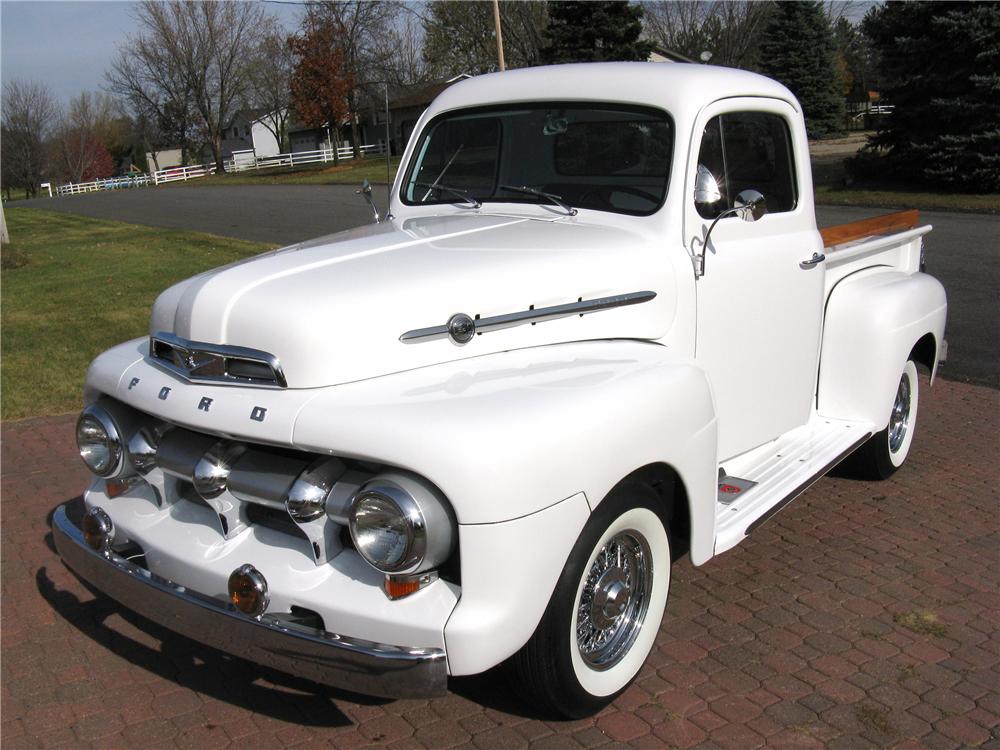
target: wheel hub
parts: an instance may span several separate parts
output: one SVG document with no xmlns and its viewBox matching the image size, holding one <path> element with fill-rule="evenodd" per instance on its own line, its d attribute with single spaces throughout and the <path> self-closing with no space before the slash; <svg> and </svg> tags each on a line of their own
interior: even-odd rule
<svg viewBox="0 0 1000 750">
<path fill-rule="evenodd" d="M 637 531 L 627 531 L 616 535 L 599 550 L 587 574 L 577 607 L 577 646 L 582 657 L 592 667 L 599 670 L 609 669 L 620 661 L 628 651 L 642 627 L 652 588 L 652 562 L 648 543 Z"/>
<path fill-rule="evenodd" d="M 899 384 L 890 419 L 888 435 L 890 452 L 896 453 L 903 444 L 908 426 L 910 411 L 910 387 L 909 378 L 904 374 Z"/>
<path fill-rule="evenodd" d="M 592 620 L 597 627 L 603 629 L 612 627 L 614 623 L 625 611 L 628 605 L 631 594 L 626 578 L 626 571 L 617 567 L 608 570 L 601 576 L 596 585 L 591 608 Z"/>
</svg>

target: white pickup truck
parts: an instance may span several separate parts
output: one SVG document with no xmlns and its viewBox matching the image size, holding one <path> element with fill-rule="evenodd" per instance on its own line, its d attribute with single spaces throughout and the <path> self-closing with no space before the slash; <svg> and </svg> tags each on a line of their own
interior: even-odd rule
<svg viewBox="0 0 1000 750">
<path fill-rule="evenodd" d="M 77 434 L 81 456 L 94 474 L 79 518 L 61 507 L 54 516 L 55 543 L 69 568 L 123 605 L 202 643 L 318 682 L 385 697 L 440 694 L 451 676 L 475 674 L 504 663 L 537 710 L 575 717 L 596 711 L 627 687 L 653 647 L 667 600 L 672 562 L 686 553 L 696 566 L 729 549 L 848 455 L 867 474 L 885 478 L 903 464 L 912 443 L 918 402 L 917 365 L 934 375 L 944 344 L 946 297 L 940 282 L 922 272 L 922 235 L 913 212 L 818 232 L 802 109 L 786 87 L 753 73 L 696 65 L 623 63 L 557 66 L 481 76 L 447 88 L 418 121 L 393 184 L 387 216 L 373 225 L 281 249 L 191 278 L 164 291 L 153 307 L 149 337 L 112 347 L 91 364 Z"/>
</svg>

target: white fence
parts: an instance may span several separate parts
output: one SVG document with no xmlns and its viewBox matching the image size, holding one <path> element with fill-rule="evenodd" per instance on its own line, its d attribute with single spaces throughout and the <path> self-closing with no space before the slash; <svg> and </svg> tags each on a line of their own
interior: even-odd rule
<svg viewBox="0 0 1000 750">
<path fill-rule="evenodd" d="M 313 151 L 294 152 L 268 156 L 256 156 L 252 150 L 233 152 L 233 159 L 226 161 L 224 165 L 227 172 L 238 172 L 280 167 L 293 167 L 301 165 L 332 162 L 334 158 L 334 148 L 325 148 Z M 384 143 L 362 145 L 360 149 L 362 155 L 380 155 L 385 153 Z M 337 151 L 339 159 L 344 160 L 353 159 L 354 155 L 352 146 L 342 146 Z"/>
<path fill-rule="evenodd" d="M 60 186 L 56 190 L 57 195 L 70 195 L 107 190 L 114 190 L 149 185 L 151 181 L 150 175 L 136 175 L 107 178 L 84 183 L 70 183 Z"/>
<path fill-rule="evenodd" d="M 181 167 L 173 167 L 153 172 L 153 179 L 155 185 L 156 185 L 204 177 L 215 173 L 215 169 L 214 165 L 206 164 L 200 165 Z"/>
<path fill-rule="evenodd" d="M 215 174 L 215 165 L 206 164 L 186 167 L 172 167 L 155 171 L 150 175 L 110 178 L 84 183 L 62 185 L 55 190 L 58 195 L 71 195 L 96 191 L 162 184 L 199 178 Z M 233 158 L 223 163 L 227 172 L 239 172 L 280 167 L 290 167 L 334 161 L 334 149 L 327 148 L 314 151 L 288 153 L 269 156 L 256 156 L 253 150 L 233 152 Z M 360 147 L 361 155 L 380 155 L 385 153 L 384 143 L 364 145 Z M 354 158 L 353 147 L 343 146 L 336 151 L 340 160 L 350 160 Z"/>
</svg>

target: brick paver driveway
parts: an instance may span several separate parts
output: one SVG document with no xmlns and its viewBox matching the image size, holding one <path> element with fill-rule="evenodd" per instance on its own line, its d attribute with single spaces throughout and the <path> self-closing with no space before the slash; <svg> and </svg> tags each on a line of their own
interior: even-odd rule
<svg viewBox="0 0 1000 750">
<path fill-rule="evenodd" d="M 47 520 L 54 507 L 78 495 L 86 476 L 72 445 L 72 417 L 51 418 L 4 425 L 2 519 L 2 741 L 4 750 L 49 746 L 150 747 L 355 747 L 372 744 L 394 747 L 598 747 L 621 743 L 639 747 L 930 747 L 1000 747 L 1000 527 L 998 512 L 1000 391 L 943 381 L 922 394 L 920 422 L 910 463 L 890 482 L 874 484 L 826 478 L 735 549 L 697 570 L 684 560 L 677 567 L 664 624 L 653 655 L 634 686 L 595 719 L 564 723 L 541 720 L 507 691 L 501 674 L 454 680 L 445 699 L 386 702 L 331 691 L 211 652 L 136 617 L 105 598 L 96 598 L 61 565 L 52 549 Z"/>
</svg>

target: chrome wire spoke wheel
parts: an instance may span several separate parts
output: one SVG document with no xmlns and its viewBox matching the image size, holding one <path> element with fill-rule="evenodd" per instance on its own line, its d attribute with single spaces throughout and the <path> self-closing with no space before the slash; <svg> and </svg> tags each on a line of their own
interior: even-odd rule
<svg viewBox="0 0 1000 750">
<path fill-rule="evenodd" d="M 903 444 L 909 426 L 911 395 L 910 380 L 905 372 L 899 384 L 890 418 L 888 435 L 889 445 L 891 453 L 897 453 Z"/>
<path fill-rule="evenodd" d="M 584 661 L 594 670 L 606 670 L 616 665 L 628 652 L 642 628 L 649 605 L 652 585 L 652 560 L 649 546 L 644 536 L 634 529 L 617 533 L 597 553 L 588 571 L 577 605 L 576 639 L 579 652 Z"/>
</svg>

